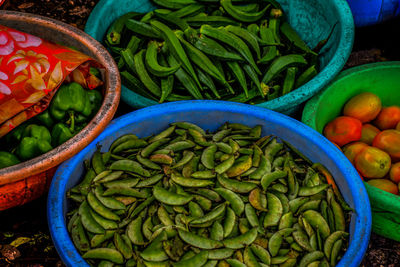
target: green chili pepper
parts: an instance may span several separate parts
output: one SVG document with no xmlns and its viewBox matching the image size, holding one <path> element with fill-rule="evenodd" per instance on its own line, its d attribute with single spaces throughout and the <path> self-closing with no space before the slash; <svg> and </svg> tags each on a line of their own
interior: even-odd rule
<svg viewBox="0 0 400 267">
<path fill-rule="evenodd" d="M 183 65 L 182 65 L 194 80 L 199 87 L 200 87 L 200 83 L 188 58 L 178 39 L 174 33 L 169 27 L 158 21 L 153 20 L 151 23 L 152 26 L 161 32 L 161 35 L 166 42 L 168 46 L 168 49 L 173 53 L 175 57 L 181 61 Z"/>
<path fill-rule="evenodd" d="M 225 29 L 241 38 L 250 45 L 251 48 L 256 52 L 257 58 L 258 59 L 260 59 L 260 51 L 259 42 L 256 35 L 249 31 L 244 28 L 243 28 L 236 26 L 228 25 L 230 26 L 226 26 Z"/>
<path fill-rule="evenodd" d="M 232 89 L 223 76 L 208 57 L 199 50 L 183 39 L 182 35 L 183 33 L 178 34 L 180 33 L 175 32 L 178 38 L 184 46 L 186 49 L 188 55 L 192 61 L 194 63 L 204 71 L 219 81 L 224 85 L 233 93 L 234 93 L 233 89 Z"/>
<path fill-rule="evenodd" d="M 271 5 L 266 5 L 262 10 L 257 12 L 251 13 L 241 10 L 243 9 L 238 8 L 232 4 L 232 0 L 221 0 L 220 3 L 227 13 L 237 20 L 244 22 L 254 22 L 260 19 L 265 13 L 269 7 Z"/>
<path fill-rule="evenodd" d="M 220 41 L 225 43 L 226 44 L 239 52 L 250 64 L 255 70 L 259 75 L 261 73 L 259 69 L 255 63 L 252 55 L 248 47 L 240 38 L 224 29 L 214 28 L 208 25 L 203 25 L 200 29 L 200 33 L 207 35 Z"/>
<path fill-rule="evenodd" d="M 159 32 L 146 23 L 132 19 L 128 19 L 125 23 L 125 26 L 130 30 L 136 33 L 147 37 L 154 38 L 159 38 Z"/>
<path fill-rule="evenodd" d="M 279 57 L 273 61 L 270 67 L 266 73 L 265 74 L 262 80 L 263 83 L 267 84 L 281 72 L 290 67 L 298 65 L 303 65 L 307 64 L 307 62 L 303 56 L 295 54 L 290 54 L 292 55 L 287 55 Z"/>
<path fill-rule="evenodd" d="M 151 41 L 148 45 L 145 56 L 145 62 L 148 69 L 152 74 L 157 76 L 160 77 L 165 77 L 170 75 L 177 71 L 180 67 L 180 64 L 179 64 L 175 66 L 167 67 L 159 65 L 157 59 L 157 52 L 159 45 L 155 41 Z"/>
<path fill-rule="evenodd" d="M 150 76 L 146 70 L 145 65 L 143 60 L 143 56 L 146 52 L 144 48 L 134 56 L 134 60 L 135 68 L 139 77 L 141 81 L 152 94 L 158 97 L 162 96 L 161 95 L 161 90 L 158 84 L 154 82 L 154 81 Z"/>
<path fill-rule="evenodd" d="M 227 61 L 226 63 L 231 70 L 242 88 L 244 93 L 247 99 L 249 96 L 247 84 L 247 81 L 244 74 L 243 70 L 240 66 L 238 62 L 234 61 Z"/>
<path fill-rule="evenodd" d="M 187 5 L 184 7 L 176 11 L 169 13 L 172 17 L 180 18 L 188 16 L 193 15 L 204 10 L 205 7 L 206 6 L 195 3 L 197 4 L 193 4 Z"/>
<path fill-rule="evenodd" d="M 175 73 L 176 78 L 177 78 L 192 96 L 196 99 L 203 99 L 203 97 L 196 82 L 195 81 L 192 77 L 192 76 L 187 73 L 184 69 L 180 68 Z M 168 62 L 171 64 L 177 64 L 177 62 L 173 55 L 169 55 L 168 58 Z"/>
<path fill-rule="evenodd" d="M 154 3 L 160 6 L 171 9 L 179 9 L 185 7 L 186 5 L 198 3 L 196 1 L 192 0 L 153 0 Z"/>
<path fill-rule="evenodd" d="M 122 31 L 124 26 L 127 19 L 134 18 L 138 18 L 142 16 L 144 14 L 140 13 L 134 12 L 130 12 L 120 17 L 113 22 L 107 32 L 106 39 L 109 43 L 111 45 L 116 45 L 120 44 L 121 36 Z"/>
<path fill-rule="evenodd" d="M 199 35 L 201 36 L 196 37 L 194 42 L 193 43 L 194 46 L 198 49 L 205 53 L 218 58 L 225 60 L 243 60 L 243 59 L 240 55 L 230 52 L 225 48 L 217 42 L 212 39 L 208 38 L 204 35 Z"/>
<path fill-rule="evenodd" d="M 238 22 L 226 17 L 220 16 L 216 16 L 210 15 L 212 16 L 196 17 L 190 17 L 186 19 L 186 22 L 191 26 L 199 27 L 204 24 L 211 25 L 209 26 L 217 27 L 231 25 L 241 25 Z"/>
<path fill-rule="evenodd" d="M 156 17 L 164 21 L 169 24 L 177 26 L 179 29 L 184 30 L 188 28 L 190 28 L 189 27 L 188 23 L 184 20 L 170 15 L 171 14 L 164 14 L 160 13 L 160 10 L 155 10 L 155 13 Z"/>
</svg>

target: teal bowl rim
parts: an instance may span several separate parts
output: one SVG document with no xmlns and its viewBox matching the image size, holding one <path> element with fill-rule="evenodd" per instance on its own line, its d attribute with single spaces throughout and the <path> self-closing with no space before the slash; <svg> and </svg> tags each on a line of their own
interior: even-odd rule
<svg viewBox="0 0 400 267">
<path fill-rule="evenodd" d="M 295 107 L 306 101 L 325 87 L 342 69 L 351 53 L 354 40 L 354 35 L 355 29 L 353 17 L 351 10 L 346 0 L 337 0 L 333 2 L 337 7 L 339 16 L 338 21 L 342 27 L 339 45 L 338 43 L 337 51 L 329 62 L 315 77 L 305 84 L 290 93 L 275 99 L 254 105 L 260 107 L 269 109 L 284 113 L 291 113 Z M 85 26 L 85 32 L 94 37 L 96 32 L 97 26 L 100 22 L 99 17 L 107 16 L 108 7 L 112 5 L 116 1 L 110 0 L 101 0 L 92 11 Z M 158 102 L 142 96 L 130 90 L 122 84 L 122 90 L 121 97 L 124 102 L 135 108 L 141 108 L 158 104 Z M 102 40 L 97 41 L 102 42 Z"/>
<path fill-rule="evenodd" d="M 280 125 L 288 130 L 320 147 L 320 152 L 325 154 L 334 159 L 339 170 L 347 180 L 347 184 L 353 197 L 355 212 L 351 219 L 355 221 L 350 245 L 337 266 L 355 267 L 360 264 L 367 249 L 371 230 L 371 210 L 367 193 L 357 173 L 345 156 L 329 141 L 317 132 L 304 124 L 283 114 L 246 104 L 222 101 L 202 100 L 192 100 L 167 103 L 149 107 L 126 114 L 112 121 L 109 125 L 95 140 L 79 153 L 59 167 L 52 181 L 48 195 L 47 208 L 48 225 L 55 246 L 63 262 L 68 266 L 88 266 L 76 250 L 68 233 L 64 216 L 66 187 L 69 179 L 73 172 L 76 165 L 81 163 L 87 153 L 109 136 L 125 126 L 154 118 L 169 113 L 176 114 L 180 112 L 216 111 L 238 113 L 270 122 L 276 125 Z"/>
</svg>

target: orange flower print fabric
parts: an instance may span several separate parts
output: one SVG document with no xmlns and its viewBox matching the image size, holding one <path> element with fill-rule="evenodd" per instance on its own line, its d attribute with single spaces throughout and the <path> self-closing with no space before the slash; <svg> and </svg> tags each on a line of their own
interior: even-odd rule
<svg viewBox="0 0 400 267">
<path fill-rule="evenodd" d="M 101 81 L 89 73 L 90 66 L 101 68 L 95 61 L 88 56 L 77 51 L 57 44 L 51 43 L 40 38 L 11 28 L 0 25 L 0 138 L 23 122 L 45 110 L 48 106 L 53 95 L 64 80 L 68 81 L 76 81 L 86 88 L 92 89 L 102 84 Z"/>
</svg>

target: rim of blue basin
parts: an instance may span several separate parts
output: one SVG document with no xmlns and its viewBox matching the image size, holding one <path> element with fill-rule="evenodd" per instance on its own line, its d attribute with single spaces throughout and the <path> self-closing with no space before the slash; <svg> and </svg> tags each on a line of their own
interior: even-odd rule
<svg viewBox="0 0 400 267">
<path fill-rule="evenodd" d="M 368 196 L 365 188 L 356 171 L 341 151 L 340 151 L 329 141 L 316 131 L 302 123 L 285 115 L 259 107 L 238 103 L 222 101 L 204 100 L 192 100 L 167 103 L 149 107 L 132 112 L 113 120 L 105 130 L 91 143 L 79 153 L 61 165 L 54 176 L 49 190 L 47 206 L 48 223 L 54 244 L 63 262 L 68 266 L 88 266 L 76 249 L 67 231 L 65 219 L 66 208 L 65 197 L 68 181 L 77 166 L 81 166 L 83 160 L 87 154 L 95 150 L 96 144 L 101 143 L 108 137 L 116 134 L 120 129 L 132 124 L 147 122 L 157 123 L 157 117 L 169 115 L 168 121 L 181 121 L 174 119 L 178 113 L 185 112 L 201 112 L 205 117 L 207 112 L 227 112 L 226 121 L 230 121 L 229 114 L 239 114 L 244 118 L 252 118 L 283 127 L 285 134 L 292 133 L 294 138 L 312 146 L 317 146 L 320 153 L 330 161 L 335 163 L 339 173 L 345 178 L 350 194 L 344 196 L 353 199 L 355 213 L 351 214 L 353 225 L 350 229 L 350 244 L 345 254 L 337 266 L 358 266 L 366 252 L 371 230 L 371 211 Z"/>
</svg>

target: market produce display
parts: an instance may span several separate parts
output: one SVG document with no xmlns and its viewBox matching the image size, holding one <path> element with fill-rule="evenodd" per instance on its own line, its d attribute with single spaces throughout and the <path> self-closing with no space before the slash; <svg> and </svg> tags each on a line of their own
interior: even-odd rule
<svg viewBox="0 0 400 267">
<path fill-rule="evenodd" d="M 214 133 L 207 132 L 198 126 L 187 122 L 175 122 L 162 132 L 152 136 L 140 138 L 133 134 L 123 135 L 114 141 L 107 152 L 100 152 L 100 146 L 91 159 L 85 162 L 86 170 L 82 181 L 66 193 L 74 203 L 67 217 L 67 228 L 76 247 L 87 262 L 96 266 L 111 266 L 116 263 L 131 266 L 267 266 L 271 265 L 290 266 L 335 266 L 347 248 L 348 240 L 348 225 L 351 210 L 343 199 L 332 177 L 322 164 L 312 162 L 290 144 L 273 136 L 261 136 L 261 126 L 249 127 L 236 123 L 225 123 Z"/>
<path fill-rule="evenodd" d="M 304 84 L 317 74 L 318 66 L 318 52 L 327 40 L 320 42 L 314 50 L 310 49 L 289 24 L 279 4 L 274 1 L 268 1 L 257 3 L 243 3 L 229 0 L 215 1 L 163 1 L 157 0 L 152 2 L 159 8 L 145 14 L 133 12 L 127 13 L 116 20 L 109 28 L 104 41 L 118 63 L 123 83 L 126 87 L 143 96 L 159 102 L 195 99 L 218 99 L 255 104 L 270 100 L 288 93 Z"/>
<path fill-rule="evenodd" d="M 400 171 L 399 173 L 400 147 L 400 106 L 396 106 L 382 107 L 381 100 L 373 93 L 366 92 L 357 95 L 350 99 L 343 107 L 343 116 L 337 117 L 326 125 L 324 129 L 324 135 L 330 140 L 341 147 L 346 156 L 356 168 L 362 177 L 368 179 L 367 183 L 386 191 L 395 194 L 399 194 Z"/>
<path fill-rule="evenodd" d="M 57 91 L 53 98 L 49 107 L 43 112 L 20 125 L 0 139 L 0 168 L 8 167 L 41 155 L 62 144 L 71 138 L 86 126 L 93 116 L 96 114 L 102 103 L 103 98 L 101 93 L 97 90 L 84 89 L 81 85 L 75 82 L 67 83 L 66 81 Z M 97 69 L 92 71 L 97 73 Z"/>
</svg>

